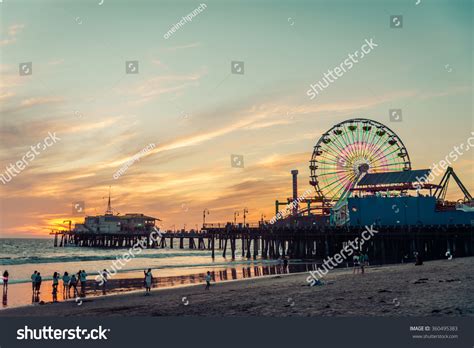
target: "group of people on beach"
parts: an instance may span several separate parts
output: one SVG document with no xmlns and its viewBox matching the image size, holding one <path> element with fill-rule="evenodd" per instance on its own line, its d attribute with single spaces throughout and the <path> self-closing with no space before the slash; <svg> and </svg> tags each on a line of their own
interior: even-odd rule
<svg viewBox="0 0 474 348">
<path fill-rule="evenodd" d="M 80 284 L 80 296 L 84 298 L 87 282 L 87 278 L 88 274 L 83 270 L 79 270 L 77 273 L 70 276 L 68 272 L 64 272 L 63 276 L 61 278 L 63 286 L 62 288 L 63 298 L 70 298 L 70 291 L 72 287 L 73 293 L 74 297 L 79 296 L 79 292 L 77 288 L 78 284 Z M 35 270 L 31 277 L 33 296 L 34 297 L 39 295 L 41 287 L 42 279 L 41 273 Z M 52 282 L 52 288 L 53 302 L 57 302 L 57 296 L 60 277 L 60 273 L 54 271 Z"/>
<path fill-rule="evenodd" d="M 73 289 L 73 297 L 85 297 L 85 293 L 87 284 L 87 277 L 88 275 L 85 270 L 80 270 L 76 273 L 70 275 L 67 271 L 61 276 L 59 272 L 54 272 L 52 279 L 52 296 L 53 302 L 57 302 L 58 288 L 62 280 L 62 290 L 63 298 L 66 299 L 71 297 L 71 289 Z M 43 279 L 41 273 L 35 270 L 31 276 L 33 300 L 35 302 L 39 302 L 39 296 Z M 150 295 L 153 282 L 153 276 L 150 268 L 144 271 L 144 278 L 145 294 L 146 296 Z M 3 285 L 3 297 L 7 297 L 9 273 L 6 269 L 1 278 Z M 102 284 L 103 293 L 106 294 L 106 285 L 108 278 L 108 274 L 105 269 L 101 274 L 102 280 L 101 284 Z M 212 278 L 211 274 L 208 270 L 205 279 L 206 283 L 205 290 L 209 290 Z M 78 288 L 80 285 L 80 293 Z"/>
<path fill-rule="evenodd" d="M 353 259 L 353 274 L 359 273 L 359 269 L 362 275 L 365 273 L 365 267 L 370 265 L 369 264 L 369 258 L 367 253 L 362 251 L 360 253 L 359 251 L 354 254 Z"/>
</svg>

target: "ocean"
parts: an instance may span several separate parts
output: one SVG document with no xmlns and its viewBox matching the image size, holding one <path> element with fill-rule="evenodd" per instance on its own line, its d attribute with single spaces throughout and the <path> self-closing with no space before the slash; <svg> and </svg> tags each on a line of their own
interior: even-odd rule
<svg viewBox="0 0 474 348">
<path fill-rule="evenodd" d="M 30 276 L 36 270 L 41 272 L 44 280 L 51 280 L 54 272 L 62 274 L 66 271 L 71 274 L 83 269 L 90 275 L 95 275 L 103 269 L 112 269 L 114 261 L 118 258 L 123 260 L 123 255 L 128 252 L 128 248 L 112 249 L 106 249 L 82 247 L 53 247 L 53 239 L 0 239 L 0 271 L 8 270 L 11 284 L 31 281 Z M 139 271 L 150 268 L 163 275 L 181 275 L 189 272 L 191 268 L 216 267 L 224 267 L 253 264 L 273 264 L 279 262 L 274 260 L 264 260 L 260 259 L 250 260 L 240 257 L 241 253 L 237 248 L 236 260 L 224 259 L 217 250 L 215 260 L 211 259 L 211 252 L 207 250 L 189 250 L 185 244 L 183 249 L 176 248 L 172 249 L 145 249 L 139 254 L 127 261 L 122 261 L 123 267 L 116 262 L 118 273 L 124 274 Z"/>
<path fill-rule="evenodd" d="M 275 274 L 301 272 L 314 269 L 314 264 L 292 259 L 288 268 L 283 268 L 283 260 L 251 259 L 244 258 L 237 244 L 236 259 L 223 258 L 221 252 L 217 249 L 214 261 L 209 250 L 189 250 L 185 242 L 184 248 L 144 249 L 139 254 L 126 260 L 125 256 L 128 252 L 129 248 L 109 249 L 82 247 L 53 247 L 53 239 L 0 239 L 0 269 L 1 275 L 7 269 L 9 273 L 9 284 L 8 297 L 3 298 L 3 308 L 32 304 L 40 300 L 31 298 L 31 274 L 35 271 L 40 272 L 43 280 L 41 301 L 51 302 L 51 282 L 54 271 L 62 275 L 66 272 L 70 274 L 76 273 L 80 270 L 85 270 L 88 275 L 87 294 L 98 296 L 102 293 L 97 290 L 98 276 L 103 269 L 107 269 L 111 275 L 108 282 L 109 292 L 119 292 L 143 289 L 143 271 L 151 267 L 154 279 L 154 287 L 169 288 L 203 282 L 207 271 L 211 272 L 214 281 L 226 281 Z"/>
</svg>

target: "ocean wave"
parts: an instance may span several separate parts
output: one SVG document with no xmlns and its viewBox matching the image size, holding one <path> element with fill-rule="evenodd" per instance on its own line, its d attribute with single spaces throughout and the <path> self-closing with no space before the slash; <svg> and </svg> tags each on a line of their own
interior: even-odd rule
<svg viewBox="0 0 474 348">
<path fill-rule="evenodd" d="M 126 252 L 118 255 L 67 255 L 43 257 L 39 256 L 33 256 L 13 258 L 9 257 L 0 257 L 0 265 L 13 265 L 32 264 L 53 263 L 74 262 L 93 261 L 114 260 L 118 258 L 122 258 Z M 133 257 L 138 258 L 149 258 L 154 259 L 178 257 L 197 256 L 206 256 L 210 255 L 210 252 L 202 251 L 193 251 L 195 252 L 173 253 L 138 254 Z"/>
</svg>

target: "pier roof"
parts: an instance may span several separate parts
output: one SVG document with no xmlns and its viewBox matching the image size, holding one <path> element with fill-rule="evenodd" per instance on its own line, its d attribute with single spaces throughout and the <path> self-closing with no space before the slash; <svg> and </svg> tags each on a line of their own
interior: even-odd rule
<svg viewBox="0 0 474 348">
<path fill-rule="evenodd" d="M 121 218 L 143 218 L 149 220 L 156 220 L 161 221 L 159 218 L 153 217 L 138 213 L 127 213 L 123 215 L 122 214 Z"/>
<path fill-rule="evenodd" d="M 430 169 L 421 169 L 419 170 L 412 170 L 392 172 L 378 173 L 369 173 L 364 176 L 357 184 L 358 187 L 365 186 L 379 185 L 402 184 L 410 184 L 419 181 L 426 182 L 426 179 L 430 173 Z M 422 178 L 425 177 L 425 179 Z"/>
</svg>

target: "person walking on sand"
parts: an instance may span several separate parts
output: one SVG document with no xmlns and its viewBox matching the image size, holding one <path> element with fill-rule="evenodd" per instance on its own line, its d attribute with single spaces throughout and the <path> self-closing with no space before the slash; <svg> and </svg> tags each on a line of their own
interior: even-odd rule
<svg viewBox="0 0 474 348">
<path fill-rule="evenodd" d="M 36 294 L 37 296 L 40 292 L 41 285 L 42 281 L 42 278 L 40 272 L 38 272 L 36 278 Z"/>
<path fill-rule="evenodd" d="M 59 274 L 58 272 L 54 272 L 53 276 L 52 285 L 52 296 L 53 302 L 57 302 L 57 294 L 59 282 Z"/>
<path fill-rule="evenodd" d="M 53 288 L 53 292 L 55 289 L 57 294 L 57 290 L 59 283 L 59 274 L 58 272 L 54 272 L 53 276 L 53 280 L 52 284 Z"/>
<path fill-rule="evenodd" d="M 79 287 L 80 283 L 81 276 L 82 270 L 79 270 L 76 274 L 77 283 L 77 287 Z"/>
<path fill-rule="evenodd" d="M 81 285 L 81 296 L 84 297 L 85 297 L 85 292 L 87 281 L 87 273 L 84 271 L 86 270 L 83 270 L 79 272 L 79 278 Z"/>
<path fill-rule="evenodd" d="M 365 256 L 364 252 L 360 252 L 362 253 L 359 256 L 359 262 L 360 266 L 361 274 L 364 274 L 365 272 Z"/>
<path fill-rule="evenodd" d="M 149 295 L 151 290 L 152 281 L 153 277 L 151 271 L 151 269 L 148 269 L 148 271 L 144 271 L 145 279 L 145 283 L 146 291 L 145 295 Z"/>
<path fill-rule="evenodd" d="M 102 278 L 102 287 L 103 295 L 106 295 L 106 290 L 107 284 L 108 278 L 107 280 L 108 275 L 107 271 L 105 268 L 102 272 L 101 276 Z"/>
<path fill-rule="evenodd" d="M 284 273 L 287 272 L 288 272 L 288 259 L 285 257 L 283 261 L 283 267 Z"/>
<path fill-rule="evenodd" d="M 210 283 L 212 278 L 210 272 L 211 271 L 207 271 L 207 274 L 205 279 L 206 281 L 206 285 L 205 290 L 209 290 L 210 288 L 211 283 L 210 285 Z"/>
<path fill-rule="evenodd" d="M 356 252 L 353 257 L 353 274 L 354 274 L 358 273 L 359 267 L 359 252 Z"/>
<path fill-rule="evenodd" d="M 70 277 L 68 273 L 69 272 L 64 272 L 64 275 L 62 276 L 63 288 L 63 296 L 64 298 L 68 298 L 69 296 L 69 282 L 71 278 Z"/>
<path fill-rule="evenodd" d="M 33 296 L 35 295 L 36 289 L 37 272 L 36 269 L 33 274 L 31 276 L 32 288 Z"/>
<path fill-rule="evenodd" d="M 7 270 L 5 270 L 3 274 L 3 294 L 6 295 L 8 290 L 8 284 L 9 274 Z"/>
<path fill-rule="evenodd" d="M 69 281 L 68 294 L 68 298 L 69 296 L 69 295 L 71 287 L 73 288 L 73 296 L 76 297 L 78 296 L 77 285 L 77 279 L 75 274 L 72 274 L 72 275 Z"/>
<path fill-rule="evenodd" d="M 57 293 L 58 289 L 57 288 L 57 284 L 55 287 L 53 284 L 52 293 L 52 298 L 53 302 L 58 302 L 57 299 Z"/>
<path fill-rule="evenodd" d="M 414 252 L 415 260 L 415 266 L 423 265 L 423 261 L 421 256 L 418 252 Z"/>
<path fill-rule="evenodd" d="M 369 258 L 368 253 L 367 251 L 364 255 L 364 262 L 366 267 L 370 266 L 369 265 Z"/>
</svg>

